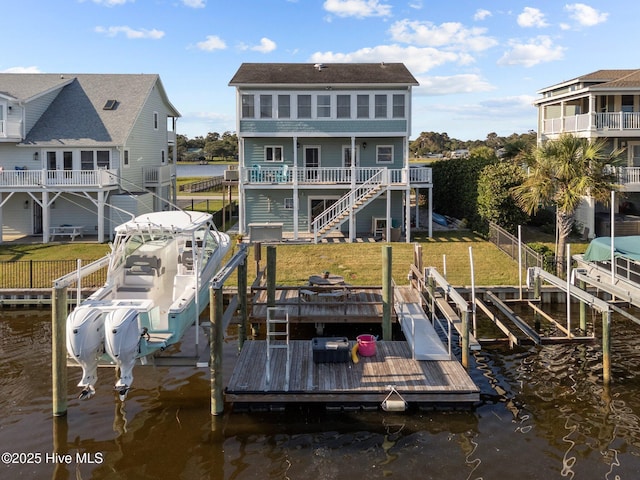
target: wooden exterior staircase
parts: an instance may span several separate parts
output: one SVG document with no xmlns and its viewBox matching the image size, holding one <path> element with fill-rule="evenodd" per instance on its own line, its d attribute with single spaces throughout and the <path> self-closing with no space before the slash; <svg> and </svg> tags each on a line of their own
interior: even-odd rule
<svg viewBox="0 0 640 480">
<path fill-rule="evenodd" d="M 356 212 L 364 207 L 385 191 L 385 188 L 388 184 L 388 169 L 381 169 L 373 175 L 366 182 L 357 185 L 315 218 L 312 224 L 314 243 L 316 243 L 325 237 L 332 231 L 340 227 L 344 222 L 348 220 L 351 212 Z"/>
</svg>

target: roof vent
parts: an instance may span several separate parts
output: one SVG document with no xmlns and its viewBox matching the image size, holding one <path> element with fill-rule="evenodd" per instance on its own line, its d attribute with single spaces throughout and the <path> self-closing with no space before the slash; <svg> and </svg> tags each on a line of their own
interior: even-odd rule
<svg viewBox="0 0 640 480">
<path fill-rule="evenodd" d="M 320 71 L 325 68 L 325 65 L 321 63 L 316 63 L 315 65 L 314 63 L 314 68 Z"/>
<path fill-rule="evenodd" d="M 113 99 L 109 100 L 107 100 L 107 101 L 103 107 L 103 110 L 115 110 L 117 106 L 118 103 L 117 100 Z"/>
</svg>

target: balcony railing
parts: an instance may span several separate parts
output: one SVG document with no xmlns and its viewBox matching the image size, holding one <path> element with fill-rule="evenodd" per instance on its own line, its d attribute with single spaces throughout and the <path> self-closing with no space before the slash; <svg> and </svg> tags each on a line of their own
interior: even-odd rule
<svg viewBox="0 0 640 480">
<path fill-rule="evenodd" d="M 22 138 L 22 121 L 4 120 L 0 120 L 0 139 L 5 138 L 18 139 Z"/>
<path fill-rule="evenodd" d="M 17 169 L 8 171 L 0 170 L 0 189 L 22 188 L 39 187 L 66 187 L 71 188 L 94 187 L 105 187 L 118 185 L 118 169 L 80 170 L 35 170 Z"/>
<path fill-rule="evenodd" d="M 408 183 L 413 184 L 432 184 L 432 169 L 427 167 L 418 167 L 406 169 L 389 169 L 377 167 L 358 167 L 354 169 L 346 167 L 321 167 L 317 168 L 280 166 L 264 166 L 260 165 L 241 169 L 241 178 L 244 184 L 292 184 L 296 182 L 301 185 L 326 184 L 350 184 L 354 175 L 356 184 L 365 183 L 382 170 L 389 170 L 388 184 L 395 184 L 404 185 Z"/>
<path fill-rule="evenodd" d="M 175 165 L 169 163 L 168 165 L 144 167 L 143 170 L 145 186 L 150 186 L 165 185 L 169 183 L 173 176 L 175 176 Z"/>
<path fill-rule="evenodd" d="M 545 119 L 543 123 L 543 133 L 548 134 L 571 133 L 595 130 L 596 131 L 630 131 L 637 130 L 640 134 L 640 112 L 609 112 L 607 113 L 593 113 L 583 114 L 558 118 Z"/>
</svg>

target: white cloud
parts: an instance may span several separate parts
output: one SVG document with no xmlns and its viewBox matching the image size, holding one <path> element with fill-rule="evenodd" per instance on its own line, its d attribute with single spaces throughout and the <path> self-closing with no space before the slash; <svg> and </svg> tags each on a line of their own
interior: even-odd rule
<svg viewBox="0 0 640 480">
<path fill-rule="evenodd" d="M 126 26 L 118 26 L 106 27 L 98 26 L 94 28 L 96 32 L 104 34 L 110 37 L 114 37 L 119 34 L 123 34 L 130 39 L 151 39 L 158 40 L 165 36 L 165 32 L 155 29 L 150 30 L 142 29 L 136 30 Z"/>
<path fill-rule="evenodd" d="M 213 35 L 208 35 L 205 40 L 197 43 L 196 47 L 201 50 L 206 51 L 223 50 L 227 48 L 226 44 L 220 37 Z"/>
<path fill-rule="evenodd" d="M 249 50 L 256 51 L 262 53 L 269 53 L 275 50 L 277 47 L 276 43 L 268 38 L 264 37 L 261 40 L 259 45 L 249 46 L 245 44 L 241 44 L 240 47 L 241 50 Z"/>
<path fill-rule="evenodd" d="M 577 21 L 582 26 L 594 26 L 607 20 L 609 14 L 600 12 L 592 7 L 581 3 L 577 3 L 565 5 L 565 9 L 570 13 L 570 17 Z"/>
<path fill-rule="evenodd" d="M 525 28 L 532 27 L 536 27 L 540 28 L 548 26 L 548 24 L 545 19 L 545 16 L 539 9 L 530 7 L 525 7 L 523 12 L 517 16 L 517 21 L 518 25 Z"/>
<path fill-rule="evenodd" d="M 352 17 L 361 18 L 378 16 L 383 17 L 391 15 L 391 5 L 385 4 L 381 4 L 379 0 L 326 0 L 323 5 L 325 10 L 340 17 Z"/>
<path fill-rule="evenodd" d="M 456 47 L 473 51 L 482 51 L 497 45 L 497 41 L 493 38 L 485 35 L 486 29 L 477 27 L 469 28 L 464 27 L 461 23 L 453 22 L 444 23 L 438 26 L 428 22 L 414 21 L 406 19 L 394 23 L 390 28 L 389 31 L 393 40 L 409 44 L 414 44 L 420 46 L 443 47 L 443 46 Z"/>
<path fill-rule="evenodd" d="M 484 92 L 493 90 L 496 88 L 478 75 L 474 74 L 460 74 L 462 75 L 423 77 L 417 78 L 420 84 L 416 91 L 416 95 L 421 95 L 432 96 L 465 93 Z"/>
<path fill-rule="evenodd" d="M 206 0 L 182 0 L 182 3 L 186 6 L 192 8 L 202 8 L 206 7 Z"/>
<path fill-rule="evenodd" d="M 397 45 L 381 45 L 370 48 L 365 48 L 349 53 L 317 52 L 310 56 L 309 62 L 317 63 L 357 63 L 361 62 L 368 63 L 387 62 L 391 63 L 398 62 L 404 63 L 410 71 L 417 74 L 425 72 L 435 67 L 448 63 L 456 62 L 465 64 L 471 61 L 467 55 L 444 51 L 432 48 L 421 48 L 413 46 L 406 47 Z"/>
<path fill-rule="evenodd" d="M 38 67 L 34 66 L 24 67 L 20 66 L 18 67 L 11 67 L 7 69 L 0 71 L 2 73 L 41 73 Z"/>
<path fill-rule="evenodd" d="M 539 36 L 526 43 L 510 42 L 511 49 L 504 54 L 498 61 L 498 65 L 521 65 L 526 67 L 530 67 L 540 63 L 553 61 L 563 59 L 565 47 L 554 46 L 550 37 L 546 36 Z"/>
<path fill-rule="evenodd" d="M 423 4 L 422 0 L 414 0 L 411 2 L 409 2 L 409 7 L 417 10 L 421 10 L 423 8 Z"/>
<path fill-rule="evenodd" d="M 473 19 L 477 21 L 481 21 L 491 16 L 492 16 L 492 14 L 489 10 L 483 9 L 478 9 L 475 14 L 474 13 Z"/>
</svg>

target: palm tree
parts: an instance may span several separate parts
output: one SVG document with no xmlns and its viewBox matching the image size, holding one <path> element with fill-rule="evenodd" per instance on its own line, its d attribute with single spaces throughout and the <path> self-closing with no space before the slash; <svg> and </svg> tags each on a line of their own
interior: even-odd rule
<svg viewBox="0 0 640 480">
<path fill-rule="evenodd" d="M 529 174 L 523 183 L 513 189 L 514 196 L 518 205 L 530 215 L 535 214 L 539 207 L 556 206 L 557 256 L 557 275 L 563 277 L 565 272 L 564 253 L 568 237 L 574 225 L 576 211 L 583 197 L 589 197 L 606 205 L 609 200 L 611 191 L 620 188 L 615 182 L 616 178 L 614 171 L 606 165 L 618 165 L 622 150 L 616 149 L 608 153 L 606 147 L 606 140 L 599 140 L 594 142 L 568 134 L 563 134 L 557 139 L 549 140 L 533 149 L 528 160 Z"/>
</svg>

